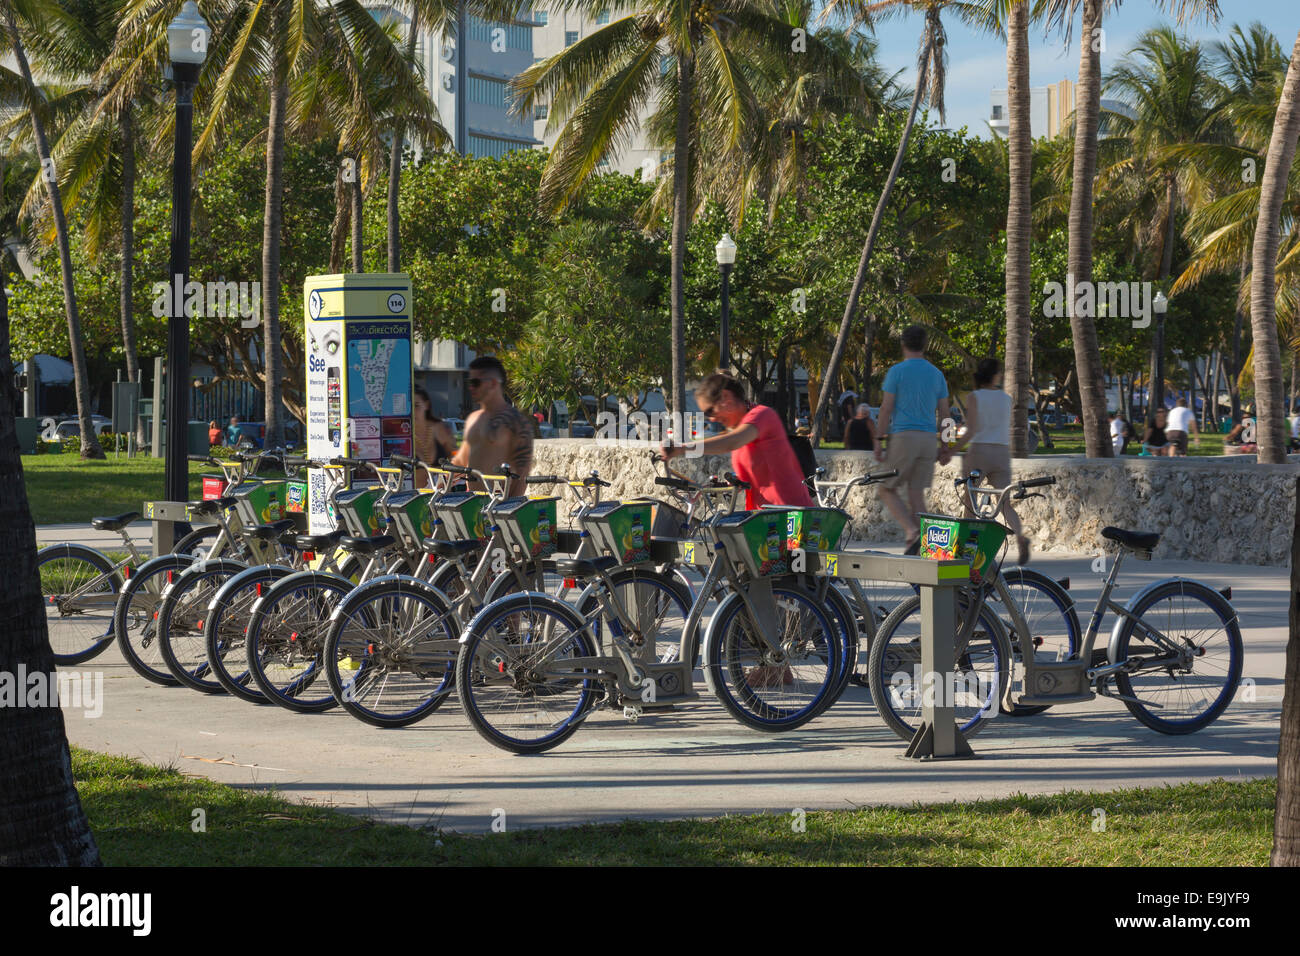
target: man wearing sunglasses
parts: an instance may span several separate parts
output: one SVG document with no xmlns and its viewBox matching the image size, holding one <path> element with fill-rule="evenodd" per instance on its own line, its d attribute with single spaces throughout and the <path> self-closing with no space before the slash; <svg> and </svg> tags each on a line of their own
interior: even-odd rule
<svg viewBox="0 0 1300 956">
<path fill-rule="evenodd" d="M 769 407 L 748 402 L 740 383 L 727 375 L 715 373 L 704 380 L 694 394 L 705 416 L 728 427 L 728 432 L 682 446 L 665 447 L 660 450 L 666 459 L 684 455 L 689 448 L 697 448 L 701 454 L 719 454 L 731 451 L 732 469 L 743 480 L 751 484 L 746 496 L 746 509 L 754 509 L 766 504 L 797 506 L 808 506 L 812 504 L 800 465 L 779 415 Z"/>
<path fill-rule="evenodd" d="M 509 402 L 504 391 L 506 377 L 504 365 L 494 356 L 480 356 L 471 361 L 469 385 L 471 399 L 480 406 L 466 420 L 463 442 L 452 463 L 488 474 L 497 474 L 504 462 L 520 477 L 511 482 L 509 495 L 520 495 L 525 493 L 525 478 L 530 474 L 533 462 L 534 427 L 532 421 Z"/>
</svg>

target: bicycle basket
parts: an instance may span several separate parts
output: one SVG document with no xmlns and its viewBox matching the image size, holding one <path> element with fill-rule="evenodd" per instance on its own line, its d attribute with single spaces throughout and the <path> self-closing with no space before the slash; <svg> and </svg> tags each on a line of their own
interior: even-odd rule
<svg viewBox="0 0 1300 956">
<path fill-rule="evenodd" d="M 288 513 L 301 514 L 306 512 L 307 492 L 307 481 L 291 480 L 286 482 L 286 488 L 285 511 Z"/>
<path fill-rule="evenodd" d="M 733 561 L 757 576 L 764 576 L 788 573 L 788 551 L 786 529 L 786 509 L 772 508 L 746 512 L 739 512 L 717 517 L 708 527 L 709 533 L 717 543 L 723 545 Z"/>
<path fill-rule="evenodd" d="M 399 534 L 408 541 L 418 544 L 432 534 L 432 515 L 429 509 L 430 493 L 419 490 L 411 490 L 395 494 L 388 499 L 387 507 Z"/>
<path fill-rule="evenodd" d="M 337 497 L 337 512 L 350 535 L 360 537 L 368 537 L 380 533 L 380 518 L 375 509 L 375 501 L 383 490 L 376 487 L 363 487 L 340 492 Z"/>
<path fill-rule="evenodd" d="M 645 499 L 625 501 L 606 501 L 595 506 L 581 518 L 582 526 L 590 535 L 597 548 L 619 559 L 622 564 L 632 564 L 650 560 L 651 556 L 649 548 L 653 527 L 653 502 Z"/>
<path fill-rule="evenodd" d="M 801 549 L 817 551 L 831 551 L 837 547 L 849 517 L 847 512 L 837 508 L 810 506 L 783 508 L 787 513 L 786 523 L 787 545 L 788 549 Z"/>
<path fill-rule="evenodd" d="M 942 515 L 920 514 L 920 555 L 933 560 L 956 559 L 969 560 L 971 565 L 970 578 L 973 583 L 980 584 L 986 576 L 991 576 L 997 563 L 998 554 L 1011 530 L 993 519 L 957 518 Z"/>
<path fill-rule="evenodd" d="M 486 540 L 490 535 L 483 511 L 484 506 L 490 498 L 485 492 L 463 491 L 449 493 L 441 496 L 432 506 L 435 515 L 445 528 L 448 538 L 464 540 L 469 539 Z"/>
<path fill-rule="evenodd" d="M 281 520 L 285 513 L 284 505 L 286 498 L 286 481 L 245 480 L 231 489 L 230 494 L 237 499 L 235 506 L 244 522 L 250 525 L 261 524 Z"/>
<path fill-rule="evenodd" d="M 492 516 L 510 545 L 533 557 L 546 557 L 556 552 L 557 509 L 558 497 L 542 496 L 509 498 L 495 507 Z"/>
</svg>

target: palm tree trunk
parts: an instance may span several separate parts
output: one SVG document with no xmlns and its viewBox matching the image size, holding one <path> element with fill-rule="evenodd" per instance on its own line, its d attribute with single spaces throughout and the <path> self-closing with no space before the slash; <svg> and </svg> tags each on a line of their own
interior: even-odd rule
<svg viewBox="0 0 1300 956">
<path fill-rule="evenodd" d="M 826 386 L 821 391 L 813 415 L 811 441 L 815 448 L 820 442 L 831 390 L 829 386 L 837 380 L 861 294 L 875 241 L 883 220 L 883 215 L 899 173 L 909 140 L 922 94 L 926 85 L 925 74 L 930 55 L 931 34 L 927 31 L 925 44 L 920 56 L 917 82 L 894 161 L 876 205 L 837 337 L 822 381 Z"/>
<path fill-rule="evenodd" d="M 49 196 L 56 232 L 66 316 L 67 320 L 81 440 L 81 458 L 100 459 L 105 457 L 91 422 L 91 399 L 83 337 L 76 300 L 67 225 L 55 168 L 51 159 L 47 138 L 37 105 L 38 96 L 11 5 L 4 4 L 5 26 L 15 58 L 22 74 L 24 92 L 28 100 L 38 155 Z"/>
<path fill-rule="evenodd" d="M 1079 314 L 1074 289 L 1092 281 L 1093 198 L 1097 159 L 1097 134 L 1100 98 L 1100 44 L 1103 0 L 1083 0 L 1081 51 L 1075 114 L 1074 166 L 1069 219 L 1069 233 L 1067 299 L 1076 360 L 1087 457 L 1113 457 L 1113 448 L 1109 440 L 1102 367 L 1094 316 Z"/>
<path fill-rule="evenodd" d="M 1026 2 L 1016 2 L 1010 9 L 1007 24 L 1009 202 L 1007 216 L 1005 279 L 1005 312 L 1006 330 L 1004 387 L 1013 399 L 1010 442 L 1012 458 L 1025 458 L 1030 454 L 1027 414 L 1029 378 L 1029 348 L 1031 328 L 1030 302 L 1031 182 L 1031 158 L 1028 29 L 1029 10 Z"/>
<path fill-rule="evenodd" d="M 0 842 L 0 866 L 96 866 L 101 861 L 74 785 L 62 711 L 58 706 L 6 707 L 0 746 Z M 7 300 L 0 277 L 0 578 L 6 582 L 0 610 L 6 626 L 0 632 L 0 674 L 54 675 L 55 668 L 49 644 L 35 558 L 35 532 L 27 498 L 15 425 L 17 403 L 9 345 Z M 12 16 L 6 6 L 6 18 L 12 30 Z"/>
<path fill-rule="evenodd" d="M 400 272 L 400 217 L 398 203 L 403 152 L 405 127 L 399 120 L 394 130 L 390 154 L 387 202 L 387 268 L 390 273 Z M 419 29 L 419 12 L 418 8 L 413 11 L 409 27 L 405 53 L 408 63 L 414 59 Z"/>
<path fill-rule="evenodd" d="M 283 5 L 277 5 L 273 13 L 275 26 L 272 32 L 272 70 L 266 156 L 266 173 L 262 273 L 265 444 L 269 447 L 283 444 L 282 375 L 281 333 L 279 316 L 281 231 L 286 112 L 288 94 L 286 53 L 283 49 L 287 33 L 285 19 L 287 12 Z"/>
<path fill-rule="evenodd" d="M 122 154 L 121 231 L 120 240 L 120 314 L 128 382 L 140 383 L 141 379 L 135 332 L 133 297 L 134 247 L 134 197 L 136 162 L 133 118 L 129 106 L 119 119 L 123 143 Z M 136 442 L 141 446 L 147 441 L 143 418 L 137 420 Z"/>
<path fill-rule="evenodd" d="M 351 202 L 347 186 L 343 178 L 343 172 L 341 164 L 336 172 L 335 191 L 335 214 L 331 229 L 330 273 L 339 274 L 343 272 L 347 237 L 350 230 Z"/>
<path fill-rule="evenodd" d="M 1258 422 L 1259 461 L 1280 462 L 1284 460 L 1279 409 L 1274 405 L 1279 397 L 1276 371 L 1271 367 L 1277 359 L 1275 312 L 1275 268 L 1279 240 L 1280 212 L 1300 130 L 1300 35 L 1297 35 L 1275 120 L 1261 188 L 1259 220 L 1254 243 L 1251 294 L 1251 314 L 1255 335 L 1257 403 L 1263 420 Z M 1293 533 L 1290 615 L 1278 764 L 1278 788 L 1271 862 L 1275 867 L 1300 865 L 1300 609 L 1297 605 L 1300 585 L 1300 523 Z"/>
<path fill-rule="evenodd" d="M 350 185 L 351 203 L 352 247 L 352 270 L 355 274 L 364 272 L 363 202 L 360 157 L 353 155 L 355 175 Z"/>
<path fill-rule="evenodd" d="M 1300 130 L 1300 38 L 1298 34 L 1279 102 L 1261 184 L 1259 218 L 1254 241 L 1251 286 L 1251 322 L 1254 334 L 1254 361 L 1259 463 L 1281 463 L 1285 461 L 1285 443 L 1283 434 L 1282 375 L 1276 323 L 1276 286 L 1275 277 L 1282 207 Z M 1296 853 L 1300 856 L 1300 794 L 1297 795 Z"/>
<path fill-rule="evenodd" d="M 672 360 L 671 411 L 674 415 L 685 416 L 685 336 L 684 259 L 690 219 L 689 201 L 690 121 L 693 56 L 680 49 L 677 56 L 677 96 L 676 135 L 674 150 L 673 189 L 674 193 L 671 244 L 671 308 Z"/>
</svg>

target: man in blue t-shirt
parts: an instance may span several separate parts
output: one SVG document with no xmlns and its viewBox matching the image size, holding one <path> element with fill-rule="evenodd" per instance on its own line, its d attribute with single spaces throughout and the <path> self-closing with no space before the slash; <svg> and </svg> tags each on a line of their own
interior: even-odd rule
<svg viewBox="0 0 1300 956">
<path fill-rule="evenodd" d="M 947 445 L 939 441 L 938 426 L 949 414 L 949 392 L 942 372 L 923 357 L 928 338 L 924 327 L 912 324 L 902 334 L 903 361 L 888 369 L 883 385 L 883 399 L 879 413 L 876 458 L 899 473 L 879 486 L 881 499 L 903 529 L 907 546 L 904 554 L 916 554 L 919 547 L 919 515 L 925 508 L 925 494 L 933 479 L 935 460 L 946 465 L 952 457 Z M 904 487 L 909 500 L 904 502 L 898 491 Z M 887 451 L 880 448 L 880 439 L 887 441 Z"/>
</svg>

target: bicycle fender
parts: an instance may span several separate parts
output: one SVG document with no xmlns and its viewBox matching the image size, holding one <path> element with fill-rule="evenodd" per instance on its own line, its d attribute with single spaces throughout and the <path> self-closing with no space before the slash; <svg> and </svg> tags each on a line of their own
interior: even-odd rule
<svg viewBox="0 0 1300 956">
<path fill-rule="evenodd" d="M 331 623 L 345 613 L 350 613 L 353 608 L 369 597 L 370 593 L 381 585 L 386 585 L 396 581 L 401 582 L 407 591 L 421 594 L 436 601 L 440 601 L 446 609 L 452 609 L 452 603 L 443 591 L 424 581 L 411 575 L 397 574 L 388 574 L 370 580 L 354 588 L 335 608 L 330 617 Z"/>
<path fill-rule="evenodd" d="M 560 614 L 569 618 L 572 626 L 577 630 L 586 630 L 587 624 L 571 605 L 543 592 L 531 591 L 523 592 L 513 592 L 498 600 L 487 604 L 476 612 L 466 624 L 458 640 L 461 645 L 467 643 L 470 633 L 489 612 L 495 612 L 497 604 L 524 596 L 531 598 L 540 603 L 548 604 Z"/>
<path fill-rule="evenodd" d="M 1236 614 L 1230 603 L 1212 588 L 1198 581 L 1177 577 L 1158 580 L 1147 585 L 1134 595 L 1125 605 L 1125 609 L 1131 612 L 1151 591 L 1172 581 L 1181 583 L 1187 591 L 1196 591 L 1221 610 L 1226 610 L 1234 619 Z M 1108 661 L 1114 664 L 1117 660 L 1120 635 L 1129 618 L 1120 616 L 1114 624 L 1108 646 Z"/>
<path fill-rule="evenodd" d="M 717 627 L 717 622 L 726 618 L 726 612 L 731 604 L 742 600 L 739 594 L 733 591 L 726 595 L 716 608 L 711 616 L 699 649 L 704 668 L 708 666 L 707 662 L 711 659 L 711 651 L 713 644 L 717 639 L 716 633 Z"/>
<path fill-rule="evenodd" d="M 207 610 L 210 615 L 215 611 L 219 604 L 225 601 L 231 593 L 242 588 L 249 579 L 258 576 L 263 573 L 273 574 L 272 583 L 294 572 L 292 568 L 280 565 L 257 565 L 245 569 L 227 579 L 217 591 L 209 602 Z"/>
</svg>

